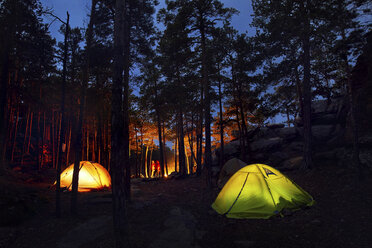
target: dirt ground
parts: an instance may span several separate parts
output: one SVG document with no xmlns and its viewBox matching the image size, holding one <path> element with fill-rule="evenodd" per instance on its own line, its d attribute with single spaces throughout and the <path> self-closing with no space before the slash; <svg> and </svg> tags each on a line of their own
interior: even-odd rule
<svg viewBox="0 0 372 248">
<path fill-rule="evenodd" d="M 230 247 L 248 247 L 252 248 L 265 247 L 314 247 L 363 248 L 371 247 L 372 239 L 372 181 L 369 173 L 361 183 L 354 172 L 345 168 L 325 167 L 306 172 L 297 171 L 285 173 L 289 177 L 314 197 L 316 204 L 311 208 L 295 212 L 283 217 L 274 217 L 268 220 L 241 220 L 229 219 L 216 213 L 210 206 L 218 193 L 218 189 L 207 190 L 203 177 L 189 177 L 185 179 L 169 179 L 146 182 L 140 179 L 133 179 L 132 200 L 128 205 L 129 231 L 131 247 L 135 248 L 178 247 L 203 247 L 207 248 Z M 0 178 L 0 248 L 31 247 L 48 248 L 52 247 L 65 248 L 69 247 L 92 248 L 113 247 L 111 191 L 79 193 L 79 215 L 76 219 L 69 215 L 70 192 L 62 193 L 63 217 L 58 219 L 54 218 L 54 191 L 49 187 L 54 173 L 47 173 L 32 180 L 36 176 L 14 171 L 12 175 Z"/>
</svg>

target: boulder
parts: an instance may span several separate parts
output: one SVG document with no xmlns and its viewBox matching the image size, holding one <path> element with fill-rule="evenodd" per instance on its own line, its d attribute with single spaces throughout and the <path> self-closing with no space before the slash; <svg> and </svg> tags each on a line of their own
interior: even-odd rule
<svg viewBox="0 0 372 248">
<path fill-rule="evenodd" d="M 336 99 L 332 99 L 332 101 L 323 100 L 319 100 L 312 102 L 312 112 L 316 114 L 317 113 L 337 113 L 342 106 L 343 104 L 343 98 L 338 98 Z"/>
<path fill-rule="evenodd" d="M 238 153 L 240 144 L 239 141 L 240 140 L 234 140 L 229 143 L 225 144 L 224 149 L 224 154 L 227 155 L 236 155 Z"/>
<path fill-rule="evenodd" d="M 218 166 L 212 166 L 211 169 L 212 177 L 217 177 L 220 171 L 220 167 Z"/>
<path fill-rule="evenodd" d="M 311 120 L 312 125 L 322 125 L 333 124 L 333 125 L 338 123 L 339 121 L 337 115 L 337 113 L 331 113 L 327 114 L 319 113 L 317 114 L 313 114 L 312 117 L 312 122 Z"/>
<path fill-rule="evenodd" d="M 267 164 L 272 166 L 275 167 L 278 165 L 279 165 L 285 160 L 289 158 L 287 153 L 281 152 L 275 152 L 269 155 L 267 160 Z"/>
<path fill-rule="evenodd" d="M 299 134 L 296 127 L 288 127 L 277 130 L 277 133 L 279 137 L 284 139 L 285 140 L 291 140 L 296 138 L 299 137 Z"/>
<path fill-rule="evenodd" d="M 299 169 L 301 166 L 303 162 L 303 157 L 301 156 L 297 156 L 299 157 L 294 157 L 287 160 L 283 162 L 281 169 L 288 170 L 292 170 Z"/>
<path fill-rule="evenodd" d="M 331 138 L 332 134 L 333 130 L 334 132 L 335 126 L 333 125 L 319 125 L 315 126 L 312 126 L 312 134 L 316 142 L 317 141 L 325 141 Z"/>
<path fill-rule="evenodd" d="M 270 129 L 284 128 L 285 125 L 281 123 L 274 123 L 272 124 L 267 124 L 266 127 Z"/>
<path fill-rule="evenodd" d="M 359 154 L 360 161 L 361 163 L 370 169 L 372 169 L 372 151 L 369 149 L 365 150 L 360 151 L 360 156 Z"/>
<path fill-rule="evenodd" d="M 303 142 L 301 141 L 294 141 L 296 142 L 292 142 L 286 146 L 286 150 L 294 152 L 302 152 L 303 150 Z"/>
<path fill-rule="evenodd" d="M 267 157 L 267 155 L 263 153 L 255 153 L 251 156 L 253 156 L 251 160 L 250 159 L 249 164 L 256 163 L 264 163 L 262 162 L 266 161 Z"/>
<path fill-rule="evenodd" d="M 365 135 L 367 136 L 359 137 L 359 144 L 362 146 L 369 146 L 369 148 L 372 144 L 372 135 Z"/>
<path fill-rule="evenodd" d="M 330 150 L 332 151 L 327 151 L 319 152 L 314 155 L 314 160 L 318 162 L 321 162 L 327 160 L 331 160 L 335 161 L 336 164 L 336 150 Z"/>
<path fill-rule="evenodd" d="M 279 147 L 282 144 L 283 140 L 283 139 L 279 137 L 274 137 L 276 138 L 265 139 L 261 139 L 257 141 L 255 141 L 250 144 L 251 148 L 251 151 L 255 152 L 256 151 L 268 151 L 275 148 Z"/>
</svg>

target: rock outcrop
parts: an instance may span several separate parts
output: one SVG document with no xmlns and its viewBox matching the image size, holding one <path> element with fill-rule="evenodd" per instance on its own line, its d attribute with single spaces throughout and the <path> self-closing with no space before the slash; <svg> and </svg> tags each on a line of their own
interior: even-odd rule
<svg viewBox="0 0 372 248">
<path fill-rule="evenodd" d="M 347 107 L 345 98 L 338 98 L 331 101 L 321 100 L 313 102 L 312 110 L 313 157 L 315 166 L 320 163 L 323 166 L 329 164 L 336 164 L 340 166 L 351 166 L 352 142 L 350 131 L 348 128 Z M 249 140 L 249 147 L 246 152 L 247 164 L 256 163 L 266 163 L 271 166 L 287 170 L 298 169 L 303 162 L 303 128 L 301 118 L 297 118 L 293 127 L 286 127 L 282 124 L 269 124 L 263 127 L 257 127 L 249 131 L 249 137 L 246 138 Z M 370 148 L 372 147 L 372 132 L 364 128 L 361 130 L 360 145 L 361 149 L 360 154 L 360 159 L 362 163 L 368 166 L 372 166 L 372 153 Z M 226 144 L 224 150 L 226 158 L 239 157 L 240 153 L 239 139 Z M 216 154 L 219 154 L 218 149 Z"/>
</svg>

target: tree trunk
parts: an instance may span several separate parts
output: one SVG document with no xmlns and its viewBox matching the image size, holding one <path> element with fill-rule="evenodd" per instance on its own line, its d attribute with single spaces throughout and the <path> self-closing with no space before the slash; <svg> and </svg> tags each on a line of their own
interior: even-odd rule
<svg viewBox="0 0 372 248">
<path fill-rule="evenodd" d="M 179 154 L 179 171 L 181 176 L 185 176 L 186 174 L 185 155 L 184 135 L 183 124 L 183 114 L 182 110 L 180 110 L 178 116 L 179 121 L 178 122 L 178 128 L 179 132 L 178 136 L 179 150 L 178 148 Z"/>
<path fill-rule="evenodd" d="M 198 134 L 197 135 L 197 175 L 200 176 L 201 174 L 202 153 L 203 152 L 202 147 L 203 149 L 203 116 L 204 94 L 204 87 L 202 83 L 201 86 L 200 101 L 199 124 L 198 122 L 199 127 L 197 129 Z"/>
<path fill-rule="evenodd" d="M 82 75 L 82 86 L 80 100 L 79 116 L 76 120 L 74 140 L 74 147 L 75 153 L 73 175 L 72 180 L 72 184 L 71 205 L 70 210 L 72 215 L 77 215 L 78 211 L 78 198 L 77 200 L 78 191 L 79 173 L 81 158 L 82 158 L 81 153 L 83 149 L 82 145 L 83 133 L 83 128 L 84 112 L 86 97 L 86 90 L 88 86 L 90 61 L 89 58 L 93 33 L 93 24 L 95 16 L 95 8 L 97 0 L 92 0 L 91 10 L 90 17 L 86 33 L 86 45 L 85 50 L 84 65 Z"/>
<path fill-rule="evenodd" d="M 18 105 L 17 114 L 15 126 L 15 129 L 14 134 L 12 147 L 11 156 L 11 161 L 13 164 L 14 158 L 14 152 L 16 143 L 16 139 L 18 130 L 19 116 L 19 107 Z"/>
<path fill-rule="evenodd" d="M 9 39 L 5 39 L 5 44 L 2 56 L 2 65 L 0 79 L 0 176 L 2 173 L 4 168 L 2 167 L 3 163 L 1 162 L 5 161 L 5 157 L 2 156 L 4 147 L 5 147 L 5 138 L 6 132 L 5 128 L 6 122 L 5 115 L 6 117 L 6 106 L 8 86 L 9 68 L 9 59 L 11 48 L 11 38 Z M 13 31 L 11 28 L 11 32 L 10 34 L 12 38 L 12 35 Z M 15 1 L 14 4 L 16 4 Z"/>
<path fill-rule="evenodd" d="M 313 165 L 312 162 L 312 146 L 311 148 L 312 143 L 311 124 L 311 92 L 310 69 L 310 21 L 308 15 L 308 10 L 304 8 L 302 1 L 301 6 L 303 11 L 304 19 L 304 32 L 302 36 L 303 54 L 303 58 L 304 78 L 303 80 L 304 114 L 303 118 L 304 122 L 304 158 L 303 169 L 311 169 Z M 308 8 L 308 2 L 306 0 L 307 6 Z"/>
<path fill-rule="evenodd" d="M 115 238 L 115 247 L 120 248 L 129 247 L 128 232 L 128 223 L 126 203 L 125 180 L 126 176 L 124 171 L 127 166 L 128 140 L 124 140 L 124 138 L 128 139 L 128 134 L 122 132 L 128 132 L 123 128 L 128 123 L 124 123 L 128 115 L 127 108 L 123 114 L 122 108 L 123 104 L 122 98 L 123 96 L 123 66 L 124 59 L 123 55 L 124 51 L 125 33 L 124 14 L 125 16 L 126 0 L 117 0 L 115 8 L 114 33 L 114 50 L 113 73 L 112 95 L 111 102 L 112 114 L 111 137 L 112 150 L 111 167 L 112 187 L 113 209 L 113 222 Z M 125 95 L 125 101 L 129 100 Z"/>
<path fill-rule="evenodd" d="M 138 136 L 137 128 L 135 126 L 134 131 L 135 129 L 135 134 L 136 142 L 135 140 L 136 147 L 136 151 L 135 166 L 135 177 L 139 177 L 138 168 L 138 157 L 139 151 Z"/>
<path fill-rule="evenodd" d="M 219 115 L 220 121 L 219 125 L 220 124 L 220 151 L 219 155 L 220 167 L 221 169 L 224 163 L 224 128 L 223 117 L 222 98 L 221 79 L 219 74 L 218 90 L 219 92 L 219 109 L 220 113 Z"/>
<path fill-rule="evenodd" d="M 124 32 L 123 36 L 124 42 L 124 83 L 123 88 L 124 86 L 123 109 L 123 122 L 124 120 L 123 129 L 123 156 L 122 158 L 124 166 L 125 174 L 125 181 L 124 179 L 125 187 L 126 199 L 130 201 L 131 197 L 131 183 L 130 185 L 131 170 L 129 158 L 130 158 L 129 151 L 130 147 L 129 140 L 129 95 L 129 76 L 131 63 L 130 58 L 130 49 L 131 35 L 130 31 L 131 29 L 130 12 L 130 8 L 128 4 L 131 1 L 125 1 L 126 6 L 125 10 L 124 25 Z"/>
<path fill-rule="evenodd" d="M 29 133 L 29 138 L 27 146 L 27 154 L 29 154 L 30 150 L 31 138 L 32 134 L 33 118 L 33 112 L 31 112 L 30 122 Z"/>
<path fill-rule="evenodd" d="M 63 156 L 63 144 L 65 144 L 65 117 L 64 119 L 65 111 L 65 104 L 66 86 L 67 68 L 68 50 L 69 28 L 69 19 L 70 17 L 67 11 L 67 20 L 65 24 L 64 50 L 63 65 L 62 79 L 61 100 L 61 125 L 59 137 L 60 143 L 59 141 L 58 151 L 59 155 L 58 158 L 56 174 L 56 213 L 57 217 L 61 217 L 60 194 L 60 178 Z"/>
<path fill-rule="evenodd" d="M 28 129 L 29 125 L 30 109 L 31 108 L 29 108 L 27 116 L 26 127 L 24 135 L 24 139 L 22 151 L 21 160 L 21 165 L 23 165 L 24 155 L 26 152 L 26 144 Z"/>
<path fill-rule="evenodd" d="M 176 173 L 177 171 L 177 157 L 178 141 L 178 133 L 177 131 L 177 136 L 175 140 L 174 151 L 174 162 L 175 160 L 174 164 L 175 162 L 174 167 Z"/>
<path fill-rule="evenodd" d="M 163 135 L 163 145 L 164 147 L 163 152 L 164 156 L 163 154 L 164 160 L 165 172 L 167 176 L 169 175 L 168 171 L 168 167 L 167 158 L 165 146 L 166 146 L 165 128 L 165 124 L 163 121 L 163 127 L 162 125 L 163 133 L 162 131 Z"/>
<path fill-rule="evenodd" d="M 211 178 L 212 155 L 211 152 L 211 111 L 210 88 L 210 83 L 208 77 L 206 55 L 206 43 L 205 30 L 204 21 L 202 17 L 200 27 L 201 39 L 202 73 L 202 84 L 204 85 L 205 99 L 204 105 L 205 107 L 205 113 L 204 111 L 205 119 L 205 159 L 204 163 L 207 170 L 206 181 L 208 187 L 212 187 Z"/>
<path fill-rule="evenodd" d="M 158 130 L 158 134 L 160 153 L 160 160 L 161 172 L 161 176 L 164 177 L 164 156 L 164 150 L 162 136 L 162 132 L 160 114 L 159 108 L 160 107 L 156 106 L 157 125 Z M 155 98 L 157 102 L 158 96 L 157 84 L 155 80 Z"/>
<path fill-rule="evenodd" d="M 351 71 L 347 55 L 347 51 L 343 51 L 342 58 L 344 61 L 345 70 L 347 79 L 348 97 L 349 101 L 349 105 L 350 120 L 353 142 L 353 150 L 352 159 L 354 167 L 358 169 L 359 177 L 361 179 L 363 179 L 362 165 L 360 161 L 359 154 L 359 132 L 358 123 L 359 125 L 357 110 L 357 105 L 358 107 L 357 101 L 358 97 L 352 83 L 351 76 Z M 341 36 L 342 34 L 342 38 L 346 43 L 346 38 L 345 29 L 342 29 Z"/>
</svg>

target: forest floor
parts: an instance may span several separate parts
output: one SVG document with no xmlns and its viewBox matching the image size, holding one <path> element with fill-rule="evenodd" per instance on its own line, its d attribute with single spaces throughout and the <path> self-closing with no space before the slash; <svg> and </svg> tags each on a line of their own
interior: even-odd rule
<svg viewBox="0 0 372 248">
<path fill-rule="evenodd" d="M 251 248 L 266 247 L 301 247 L 306 248 L 314 247 L 363 248 L 371 247 L 372 239 L 372 180 L 368 174 L 363 182 L 358 181 L 355 173 L 349 169 L 332 167 L 318 168 L 309 172 L 293 171 L 286 174 L 315 198 L 316 204 L 308 209 L 294 212 L 284 217 L 275 217 L 268 220 L 243 220 L 229 219 L 216 213 L 210 206 L 218 193 L 218 189 L 206 190 L 204 177 L 189 177 L 185 179 L 170 179 L 154 181 L 132 180 L 132 200 L 128 205 L 129 231 L 130 243 L 133 248 L 202 247 L 208 248 L 229 247 L 247 247 Z M 87 248 L 100 248 L 113 247 L 111 191 L 79 193 L 79 217 L 71 217 L 69 213 L 70 192 L 62 193 L 62 217 L 58 219 L 54 217 L 54 192 L 50 187 L 54 172 L 40 174 L 18 171 L 0 179 L 0 248 L 32 247 L 45 248 L 55 247 L 60 248 L 74 247 Z"/>
</svg>

